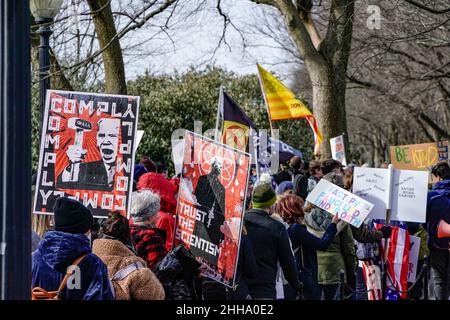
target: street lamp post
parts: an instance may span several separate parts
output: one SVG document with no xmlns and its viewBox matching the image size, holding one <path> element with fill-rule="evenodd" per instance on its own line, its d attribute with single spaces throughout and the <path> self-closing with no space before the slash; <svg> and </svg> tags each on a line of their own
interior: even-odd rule
<svg viewBox="0 0 450 320">
<path fill-rule="evenodd" d="M 30 0 L 30 8 L 31 12 L 35 18 L 35 22 L 39 27 L 38 33 L 40 37 L 39 54 L 39 72 L 40 88 L 39 95 L 41 122 L 41 128 L 43 123 L 45 103 L 46 94 L 46 90 L 50 88 L 50 58 L 49 53 L 50 47 L 49 43 L 50 36 L 53 32 L 50 27 L 56 15 L 59 11 L 64 0 Z"/>
<path fill-rule="evenodd" d="M 31 221 L 30 217 L 31 207 L 31 128 L 30 87 L 30 44 L 29 5 L 28 0 L 15 0 L 13 1 L 0 1 L 0 142 L 0 246 L 0 299 L 29 299 L 31 291 Z"/>
</svg>

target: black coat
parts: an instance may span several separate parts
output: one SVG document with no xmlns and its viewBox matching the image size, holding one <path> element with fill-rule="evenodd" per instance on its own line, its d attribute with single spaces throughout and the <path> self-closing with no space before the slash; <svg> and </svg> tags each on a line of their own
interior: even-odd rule
<svg viewBox="0 0 450 320">
<path fill-rule="evenodd" d="M 245 223 L 248 233 L 248 237 L 251 241 L 258 266 L 259 272 L 254 279 L 246 278 L 252 298 L 261 298 L 276 299 L 276 285 L 277 267 L 279 262 L 286 279 L 296 291 L 299 287 L 299 283 L 295 260 L 291 248 L 287 231 L 283 224 L 271 218 L 266 211 L 256 209 L 252 209 L 247 212 L 245 216 Z"/>
<path fill-rule="evenodd" d="M 92 162 L 80 163 L 78 181 L 74 182 L 62 182 L 62 174 L 58 177 L 57 184 L 57 188 L 70 189 L 93 190 L 112 191 L 114 187 L 113 183 L 108 184 L 108 176 L 103 160 Z"/>
<path fill-rule="evenodd" d="M 300 281 L 303 285 L 303 294 L 306 300 L 320 300 L 320 292 L 318 284 L 318 273 L 317 250 L 325 251 L 328 248 L 337 232 L 336 224 L 332 223 L 329 225 L 322 238 L 319 238 L 308 232 L 306 226 L 297 223 L 290 226 L 288 230 L 297 263 L 299 278 Z"/>
</svg>

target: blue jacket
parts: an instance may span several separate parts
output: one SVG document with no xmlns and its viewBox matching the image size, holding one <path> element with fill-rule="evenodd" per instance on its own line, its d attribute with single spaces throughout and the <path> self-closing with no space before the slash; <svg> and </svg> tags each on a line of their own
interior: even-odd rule
<svg viewBox="0 0 450 320">
<path fill-rule="evenodd" d="M 32 255 L 32 288 L 36 287 L 40 287 L 48 291 L 56 291 L 58 288 L 65 274 L 68 267 L 79 257 L 86 254 L 88 255 L 79 263 L 79 272 L 81 280 L 79 289 L 75 287 L 71 289 L 67 287 L 61 292 L 61 300 L 114 300 L 110 285 L 107 268 L 103 262 L 95 254 L 91 253 L 90 240 L 85 235 L 79 234 L 72 234 L 56 231 L 50 231 L 45 234 L 37 249 Z M 75 280 L 72 284 L 76 284 Z"/>
<path fill-rule="evenodd" d="M 318 271 L 317 250 L 326 251 L 337 232 L 336 224 L 330 223 L 321 239 L 308 232 L 306 226 L 301 224 L 296 223 L 291 225 L 288 230 L 288 233 L 292 243 L 292 247 L 294 251 L 299 275 L 299 279 L 303 285 L 303 294 L 306 300 L 320 300 L 320 292 L 318 284 Z"/>
<path fill-rule="evenodd" d="M 436 183 L 433 190 L 428 193 L 427 209 L 428 243 L 429 250 L 449 250 L 450 237 L 437 238 L 437 230 L 441 220 L 450 224 L 450 180 L 448 179 Z"/>
</svg>

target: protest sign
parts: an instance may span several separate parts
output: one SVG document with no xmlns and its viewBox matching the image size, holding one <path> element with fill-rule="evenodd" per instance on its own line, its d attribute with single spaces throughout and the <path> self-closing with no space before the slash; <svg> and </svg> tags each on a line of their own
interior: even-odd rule
<svg viewBox="0 0 450 320">
<path fill-rule="evenodd" d="M 448 141 L 440 141 L 438 142 L 398 146 L 391 146 L 390 149 L 391 162 L 396 169 L 415 170 L 421 170 L 425 171 L 435 164 L 439 161 L 448 159 Z"/>
<path fill-rule="evenodd" d="M 182 242 L 202 264 L 202 274 L 230 287 L 234 286 L 239 248 L 240 237 L 242 226 L 250 162 L 251 158 L 249 154 L 196 134 L 186 131 L 184 142 L 182 170 L 177 208 L 177 227 L 175 232 L 176 238 Z"/>
<path fill-rule="evenodd" d="M 181 174 L 182 168 L 183 157 L 184 139 L 174 139 L 171 141 L 172 147 L 172 160 L 174 164 L 174 168 L 175 172 L 176 175 Z"/>
<path fill-rule="evenodd" d="M 346 161 L 346 157 L 344 144 L 344 140 L 343 135 L 341 135 L 334 138 L 330 139 L 331 150 L 332 154 L 332 159 L 336 160 L 340 162 L 345 166 L 347 165 Z"/>
<path fill-rule="evenodd" d="M 136 153 L 137 149 L 138 148 L 141 141 L 145 132 L 144 130 L 137 130 L 137 136 L 135 145 L 134 149 L 134 153 Z"/>
<path fill-rule="evenodd" d="M 59 196 L 68 196 L 81 202 L 98 218 L 106 217 L 111 210 L 119 211 L 123 215 L 128 215 L 130 203 L 129 198 L 132 190 L 134 154 L 139 107 L 139 97 L 49 90 L 47 94 L 41 142 L 34 208 L 34 214 L 53 214 L 53 206 Z"/>
<path fill-rule="evenodd" d="M 414 283 L 416 280 L 417 274 L 417 270 L 419 254 L 420 246 L 421 242 L 421 238 L 414 236 L 410 235 L 409 254 L 409 263 L 408 278 L 408 282 Z"/>
<path fill-rule="evenodd" d="M 399 221 L 407 221 L 424 223 L 426 219 L 426 210 L 429 173 L 424 171 L 402 170 L 394 170 L 392 190 L 392 196 L 391 219 Z"/>
<path fill-rule="evenodd" d="M 353 193 L 375 205 L 370 214 L 371 218 L 375 217 L 385 219 L 386 217 L 387 191 L 388 187 L 388 170 L 384 169 L 355 167 L 354 170 Z"/>
<path fill-rule="evenodd" d="M 428 173 L 423 171 L 401 170 L 393 170 L 392 181 L 389 181 L 389 170 L 385 169 L 356 167 L 354 171 L 353 192 L 356 195 L 374 204 L 374 208 L 371 212 L 369 217 L 372 219 L 386 219 L 386 212 L 389 202 L 389 185 L 391 182 L 391 215 L 389 219 L 399 221 L 425 222 L 427 195 Z"/>
<path fill-rule="evenodd" d="M 373 204 L 343 189 L 324 179 L 321 179 L 314 189 L 308 196 L 306 200 L 307 201 L 334 215 L 338 215 L 339 218 L 359 228 L 374 206 Z"/>
</svg>

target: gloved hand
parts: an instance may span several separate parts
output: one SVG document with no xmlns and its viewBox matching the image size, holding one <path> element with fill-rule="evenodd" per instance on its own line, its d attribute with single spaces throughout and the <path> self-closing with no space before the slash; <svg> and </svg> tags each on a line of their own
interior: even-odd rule
<svg viewBox="0 0 450 320">
<path fill-rule="evenodd" d="M 391 227 L 389 226 L 382 226 L 380 229 L 381 232 L 383 236 L 383 238 L 390 238 L 392 231 Z"/>
</svg>

